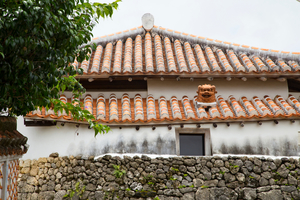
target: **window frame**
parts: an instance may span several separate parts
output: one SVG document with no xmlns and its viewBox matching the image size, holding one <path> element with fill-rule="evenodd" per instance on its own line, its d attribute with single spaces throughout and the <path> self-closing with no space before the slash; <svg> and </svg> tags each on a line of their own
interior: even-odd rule
<svg viewBox="0 0 300 200">
<path fill-rule="evenodd" d="M 182 134 L 193 134 L 200 135 L 200 134 L 204 135 L 204 156 L 212 156 L 212 143 L 211 139 L 210 130 L 209 128 L 201 128 L 197 129 L 193 128 L 175 128 L 176 138 L 176 155 L 181 156 L 180 153 L 180 139 L 179 135 Z"/>
</svg>

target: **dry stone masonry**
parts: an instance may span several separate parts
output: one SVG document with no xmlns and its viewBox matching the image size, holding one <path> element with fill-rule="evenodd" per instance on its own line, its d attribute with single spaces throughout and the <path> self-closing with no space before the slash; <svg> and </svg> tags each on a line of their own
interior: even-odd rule
<svg viewBox="0 0 300 200">
<path fill-rule="evenodd" d="M 176 200 L 190 200 L 194 199 L 201 200 L 216 200 L 251 199 L 274 200 L 286 199 L 293 200 L 300 199 L 300 166 L 299 159 L 291 158 L 283 158 L 279 159 L 229 156 L 225 157 L 176 157 L 164 158 L 160 157 L 153 159 L 146 156 L 137 156 L 133 157 L 125 156 L 123 158 L 106 155 L 95 160 L 94 157 L 84 158 L 80 156 L 60 157 L 57 153 L 53 153 L 47 158 L 40 158 L 37 160 L 25 160 L 20 162 L 20 172 L 18 186 L 18 200 L 63 199 L 63 197 L 70 189 L 74 191 L 76 183 L 79 183 L 79 191 L 82 192 L 82 199 L 118 199 L 131 200 L 135 199 Z"/>
</svg>

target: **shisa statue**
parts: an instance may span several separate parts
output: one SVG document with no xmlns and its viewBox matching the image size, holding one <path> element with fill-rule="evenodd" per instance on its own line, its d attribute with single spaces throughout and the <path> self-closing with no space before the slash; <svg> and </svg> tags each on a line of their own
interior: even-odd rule
<svg viewBox="0 0 300 200">
<path fill-rule="evenodd" d="M 198 86 L 198 90 L 197 92 L 198 96 L 196 100 L 196 104 L 198 108 L 201 107 L 207 109 L 210 107 L 215 107 L 216 105 L 216 99 L 215 94 L 217 93 L 216 89 L 214 85 L 206 84 L 202 85 L 200 85 Z"/>
</svg>

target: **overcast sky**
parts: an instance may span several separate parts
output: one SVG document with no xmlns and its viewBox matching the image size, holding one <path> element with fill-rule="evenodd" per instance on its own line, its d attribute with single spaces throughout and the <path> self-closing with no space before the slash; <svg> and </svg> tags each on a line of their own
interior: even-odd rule
<svg viewBox="0 0 300 200">
<path fill-rule="evenodd" d="M 163 27 L 178 31 L 205 37 L 263 48 L 296 52 L 300 52 L 300 2 L 293 0 L 124 0 L 119 4 L 119 8 L 114 14 L 112 19 L 108 18 L 100 21 L 93 31 L 94 37 L 101 36 L 137 27 L 142 25 L 141 18 L 144 13 L 151 13 L 154 17 L 154 24 Z M 104 2 L 100 0 L 93 1 Z"/>
</svg>

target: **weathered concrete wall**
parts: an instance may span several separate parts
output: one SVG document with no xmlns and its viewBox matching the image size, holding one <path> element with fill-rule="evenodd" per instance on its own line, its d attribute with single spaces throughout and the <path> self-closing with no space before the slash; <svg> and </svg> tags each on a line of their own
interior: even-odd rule
<svg viewBox="0 0 300 200">
<path fill-rule="evenodd" d="M 195 199 L 199 200 L 208 199 L 221 199 L 225 200 L 240 199 L 300 199 L 299 187 L 300 185 L 300 166 L 299 159 L 290 158 L 272 159 L 244 157 L 182 157 L 158 158 L 152 159 L 146 156 L 124 157 L 123 159 L 107 155 L 96 160 L 92 156 L 85 160 L 81 156 L 60 157 L 55 153 L 47 158 L 40 158 L 37 160 L 25 160 L 20 163 L 20 173 L 18 187 L 19 195 L 18 199 L 61 199 L 69 189 L 74 188 L 76 183 L 80 182 L 81 186 L 86 185 L 85 191 L 83 194 L 83 199 L 154 199 L 183 200 Z M 114 174 L 114 166 L 118 165 L 121 170 L 125 170 L 124 174 L 121 178 L 117 178 Z"/>
</svg>

